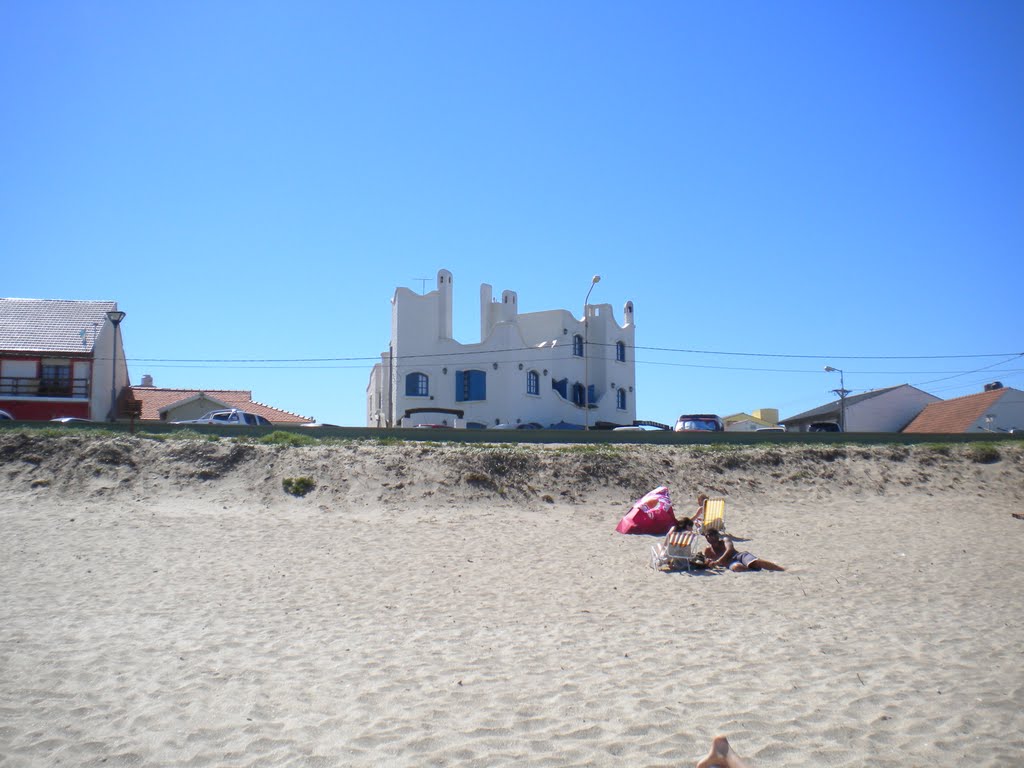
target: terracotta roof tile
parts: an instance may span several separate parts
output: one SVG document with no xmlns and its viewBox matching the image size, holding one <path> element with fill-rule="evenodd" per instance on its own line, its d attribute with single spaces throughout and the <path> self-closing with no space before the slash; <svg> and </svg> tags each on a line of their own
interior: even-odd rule
<svg viewBox="0 0 1024 768">
<path fill-rule="evenodd" d="M 949 434 L 965 432 L 980 419 L 1009 389 L 1003 388 L 929 404 L 922 411 L 903 431 L 907 433 L 942 433 Z"/>
<path fill-rule="evenodd" d="M 174 404 L 202 394 L 216 401 L 225 403 L 225 407 L 241 409 L 262 416 L 275 423 L 294 424 L 313 422 L 313 419 L 252 401 L 252 392 L 248 390 L 220 390 L 174 389 L 134 386 L 130 388 L 135 398 L 142 403 L 142 420 L 160 420 L 160 411 Z"/>
</svg>

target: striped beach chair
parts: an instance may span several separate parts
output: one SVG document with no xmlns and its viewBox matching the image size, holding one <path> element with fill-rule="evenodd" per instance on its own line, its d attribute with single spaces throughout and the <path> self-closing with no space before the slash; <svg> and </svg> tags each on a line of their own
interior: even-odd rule
<svg viewBox="0 0 1024 768">
<path fill-rule="evenodd" d="M 651 547 L 651 555 L 650 566 L 656 570 L 689 570 L 695 553 L 694 548 L 698 534 L 692 531 L 681 531 L 677 532 L 671 532 L 663 543 Z"/>
<path fill-rule="evenodd" d="M 724 516 L 725 510 L 725 499 L 720 497 L 710 498 L 705 502 L 703 515 L 700 521 L 701 530 L 715 529 L 721 531 L 725 530 Z"/>
</svg>

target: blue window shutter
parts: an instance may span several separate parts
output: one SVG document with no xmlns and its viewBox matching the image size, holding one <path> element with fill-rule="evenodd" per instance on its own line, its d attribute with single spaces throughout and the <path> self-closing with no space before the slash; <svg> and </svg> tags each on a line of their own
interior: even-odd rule
<svg viewBox="0 0 1024 768">
<path fill-rule="evenodd" d="M 486 372 L 474 370 L 469 372 L 470 377 L 469 386 L 470 400 L 486 400 Z"/>
<path fill-rule="evenodd" d="M 408 396 L 413 396 L 417 395 L 417 373 L 406 374 L 405 382 L 406 380 L 405 395 Z"/>
<path fill-rule="evenodd" d="M 461 402 L 465 400 L 464 393 L 464 371 L 456 371 L 454 379 L 455 385 L 455 399 L 457 402 Z"/>
<path fill-rule="evenodd" d="M 587 402 L 591 404 L 596 403 L 596 398 L 595 385 L 589 384 L 587 392 Z"/>
<path fill-rule="evenodd" d="M 556 390 L 564 399 L 568 399 L 567 388 L 567 377 L 560 380 L 556 380 L 552 379 L 552 388 Z"/>
</svg>

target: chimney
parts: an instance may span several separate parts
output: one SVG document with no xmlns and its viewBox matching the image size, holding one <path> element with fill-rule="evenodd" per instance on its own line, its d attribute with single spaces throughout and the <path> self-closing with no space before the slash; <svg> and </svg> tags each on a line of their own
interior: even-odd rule
<svg viewBox="0 0 1024 768">
<path fill-rule="evenodd" d="M 142 376 L 141 385 L 143 387 L 154 387 L 152 375 L 145 374 Z"/>
</svg>

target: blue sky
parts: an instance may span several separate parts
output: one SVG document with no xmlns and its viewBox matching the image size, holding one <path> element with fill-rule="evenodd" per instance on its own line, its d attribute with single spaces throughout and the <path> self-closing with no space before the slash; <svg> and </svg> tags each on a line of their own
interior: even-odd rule
<svg viewBox="0 0 1024 768">
<path fill-rule="evenodd" d="M 128 315 L 122 327 L 132 381 L 152 373 L 158 386 L 252 389 L 256 400 L 332 423 L 362 426 L 369 367 L 389 343 L 390 299 L 396 286 L 431 289 L 438 268 L 455 275 L 455 337 L 465 343 L 478 341 L 479 284 L 518 291 L 521 312 L 566 308 L 580 315 L 592 273 L 602 275 L 591 302 L 636 305 L 637 416 L 671 423 L 682 412 L 731 413 L 775 406 L 785 417 L 827 402 L 839 380 L 822 366 L 841 367 L 852 392 L 910 382 L 945 399 L 978 391 L 987 380 L 1024 387 L 1022 288 L 1024 229 L 1024 2 L 924 2 L 364 3 L 0 3 L 0 296 L 115 300 Z M 237 363 L 247 359 L 327 362 Z"/>
</svg>

